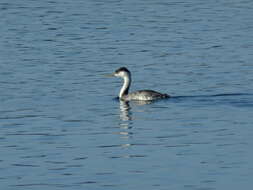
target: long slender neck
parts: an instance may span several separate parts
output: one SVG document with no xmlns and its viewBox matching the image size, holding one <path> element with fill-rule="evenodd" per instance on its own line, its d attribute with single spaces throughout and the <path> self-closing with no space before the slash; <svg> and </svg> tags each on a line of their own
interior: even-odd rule
<svg viewBox="0 0 253 190">
<path fill-rule="evenodd" d="M 130 74 L 123 77 L 124 81 L 124 83 L 120 91 L 119 96 L 120 100 L 124 95 L 127 95 L 131 84 L 131 75 Z"/>
</svg>

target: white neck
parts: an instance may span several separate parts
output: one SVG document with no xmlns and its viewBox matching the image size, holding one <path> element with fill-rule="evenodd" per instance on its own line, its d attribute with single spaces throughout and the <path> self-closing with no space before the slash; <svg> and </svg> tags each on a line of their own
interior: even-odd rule
<svg viewBox="0 0 253 190">
<path fill-rule="evenodd" d="M 121 89 L 119 95 L 119 97 L 121 100 L 123 96 L 128 94 L 128 91 L 130 87 L 131 83 L 131 76 L 130 75 L 126 75 L 122 78 L 124 79 L 124 83 Z"/>
</svg>

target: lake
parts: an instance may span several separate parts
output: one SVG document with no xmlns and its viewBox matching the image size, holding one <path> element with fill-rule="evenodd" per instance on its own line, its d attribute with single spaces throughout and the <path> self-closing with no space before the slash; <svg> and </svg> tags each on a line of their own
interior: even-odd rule
<svg viewBox="0 0 253 190">
<path fill-rule="evenodd" d="M 14 1 L 1 0 L 0 5 L 0 132 L 0 187 L 5 190 L 38 189 L 58 190 L 62 189 L 117 190 L 142 189 L 151 190 L 191 190 L 248 189 L 252 188 L 253 164 L 253 62 L 253 0 L 209 1 L 133 0 L 80 0 Z M 111 73 L 121 66 L 127 67 L 132 73 L 133 82 L 130 91 L 142 89 L 150 89 L 170 94 L 172 98 L 149 103 L 141 102 L 123 102 L 116 99 L 123 81 L 118 78 L 107 78 L 103 75 Z"/>
</svg>

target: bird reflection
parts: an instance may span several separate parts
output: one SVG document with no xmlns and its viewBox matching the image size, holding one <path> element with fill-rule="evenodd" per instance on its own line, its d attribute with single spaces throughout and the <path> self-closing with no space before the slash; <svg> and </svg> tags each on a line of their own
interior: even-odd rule
<svg viewBox="0 0 253 190">
<path fill-rule="evenodd" d="M 132 116 L 131 107 L 128 101 L 125 101 L 119 100 L 120 102 L 120 119 L 123 121 L 129 121 L 133 119 Z M 153 103 L 153 101 L 132 101 L 132 104 L 134 104 L 138 106 L 140 106 Z"/>
<path fill-rule="evenodd" d="M 129 102 L 123 101 L 120 100 L 120 119 L 123 121 L 127 121 L 132 120 L 132 116 L 131 116 L 132 114 L 130 110 L 131 110 L 131 108 L 129 104 Z"/>
<path fill-rule="evenodd" d="M 126 101 L 119 100 L 120 115 L 120 119 L 121 121 L 119 125 L 121 129 L 121 132 L 118 133 L 123 136 L 121 137 L 124 138 L 129 138 L 132 134 L 133 133 L 128 130 L 132 128 L 130 120 L 131 122 L 133 119 L 131 110 L 130 102 Z M 152 101 L 132 101 L 131 104 L 133 104 L 139 106 L 152 103 Z"/>
<path fill-rule="evenodd" d="M 120 122 L 119 126 L 121 130 L 119 133 L 121 136 L 121 138 L 125 138 L 128 139 L 132 133 L 128 131 L 128 130 L 132 128 L 128 125 L 131 124 L 128 122 L 132 120 L 132 116 L 131 116 L 132 114 L 130 110 L 131 110 L 131 108 L 129 104 L 129 102 L 123 101 L 120 100 L 120 118 L 121 122 Z M 129 144 L 125 144 L 122 146 L 127 147 L 129 146 Z"/>
</svg>

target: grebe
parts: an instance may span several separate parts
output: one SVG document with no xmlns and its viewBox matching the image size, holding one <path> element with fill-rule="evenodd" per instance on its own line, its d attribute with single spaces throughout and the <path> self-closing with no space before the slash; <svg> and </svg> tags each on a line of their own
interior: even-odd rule
<svg viewBox="0 0 253 190">
<path fill-rule="evenodd" d="M 163 94 L 152 90 L 141 90 L 130 93 L 129 94 L 129 90 L 131 83 L 131 74 L 129 70 L 125 67 L 121 67 L 115 71 L 111 76 L 120 77 L 124 79 L 124 83 L 120 91 L 119 95 L 119 99 L 124 101 L 137 100 L 146 101 L 150 101 L 160 99 L 168 98 L 171 97 L 167 94 Z"/>
</svg>

